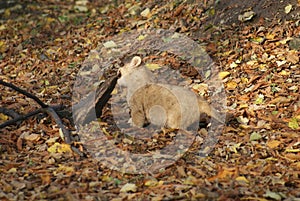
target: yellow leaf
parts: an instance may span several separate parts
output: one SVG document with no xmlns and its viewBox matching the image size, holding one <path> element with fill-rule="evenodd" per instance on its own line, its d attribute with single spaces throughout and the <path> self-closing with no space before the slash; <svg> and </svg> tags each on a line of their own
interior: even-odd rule
<svg viewBox="0 0 300 201">
<path fill-rule="evenodd" d="M 242 77 L 241 79 L 242 83 L 248 83 L 249 79 L 248 81 L 248 78 Z"/>
<path fill-rule="evenodd" d="M 264 95 L 263 94 L 259 94 L 256 100 L 255 99 L 255 104 L 262 104 L 264 101 Z"/>
<path fill-rule="evenodd" d="M 150 9 L 148 8 L 147 8 L 140 13 L 141 15 L 141 16 L 149 18 L 151 15 Z"/>
<path fill-rule="evenodd" d="M 237 87 L 237 83 L 234 81 L 229 81 L 229 83 L 228 81 L 226 85 L 228 90 L 233 90 Z"/>
<path fill-rule="evenodd" d="M 285 7 L 285 12 L 286 14 L 290 13 L 290 12 L 292 9 L 292 5 L 290 4 Z"/>
<path fill-rule="evenodd" d="M 59 164 L 59 167 L 57 168 L 57 172 L 72 173 L 75 171 L 74 167 L 70 166 L 66 166 Z"/>
<path fill-rule="evenodd" d="M 7 121 L 9 117 L 8 116 L 1 113 L 0 114 L 0 120 L 6 121 L 6 119 Z"/>
<path fill-rule="evenodd" d="M 240 104 L 240 109 L 247 108 L 248 108 L 248 104 L 246 103 L 242 104 Z"/>
<path fill-rule="evenodd" d="M 7 47 L 5 41 L 1 41 L 0 39 L 0 53 L 4 53 L 6 51 Z"/>
<path fill-rule="evenodd" d="M 156 186 L 158 183 L 158 181 L 153 179 L 152 180 L 148 180 L 143 184 L 146 186 Z"/>
<path fill-rule="evenodd" d="M 17 169 L 15 168 L 10 168 L 8 171 L 8 173 L 16 173 L 17 171 Z"/>
<path fill-rule="evenodd" d="M 113 95 L 117 94 L 118 93 L 118 89 L 116 88 L 110 93 Z"/>
<path fill-rule="evenodd" d="M 55 22 L 55 19 L 50 17 L 46 18 L 46 24 L 51 24 L 54 20 Z"/>
<path fill-rule="evenodd" d="M 6 26 L 4 25 L 0 25 L 0 31 L 2 31 L 6 29 Z"/>
<path fill-rule="evenodd" d="M 285 151 L 285 152 L 292 153 L 296 153 L 300 152 L 300 149 L 287 148 Z"/>
<path fill-rule="evenodd" d="M 282 143 L 280 141 L 276 140 L 272 140 L 267 142 L 267 146 L 272 149 L 277 147 Z"/>
<path fill-rule="evenodd" d="M 251 38 L 250 41 L 255 42 L 253 43 L 259 44 L 263 43 L 265 40 L 265 38 L 263 37 L 254 37 L 256 38 Z"/>
<path fill-rule="evenodd" d="M 278 74 L 284 76 L 290 75 L 290 72 L 288 72 L 284 70 L 283 70 Z"/>
<path fill-rule="evenodd" d="M 208 85 L 203 83 L 198 84 L 193 85 L 193 87 L 192 87 L 195 91 L 201 95 L 203 95 L 207 93 L 208 89 Z"/>
<path fill-rule="evenodd" d="M 294 38 L 289 37 L 285 39 L 279 41 L 280 44 L 285 44 Z"/>
<path fill-rule="evenodd" d="M 222 79 L 226 78 L 226 77 L 232 73 L 225 71 L 224 72 L 220 72 L 219 74 L 219 78 Z"/>
<path fill-rule="evenodd" d="M 241 182 L 249 183 L 249 179 L 248 181 L 244 176 L 239 176 L 238 178 L 237 176 L 235 180 Z"/>
<path fill-rule="evenodd" d="M 46 150 L 48 150 L 48 152 L 53 153 L 65 153 L 72 152 L 71 146 L 67 144 L 61 144 L 57 142 L 55 143 L 50 147 Z"/>
<path fill-rule="evenodd" d="M 273 40 L 274 39 L 276 35 L 275 34 L 267 33 L 266 35 L 266 39 L 271 40 Z"/>
<path fill-rule="evenodd" d="M 10 9 L 6 9 L 4 13 L 4 15 L 7 19 L 11 14 L 11 13 Z"/>
<path fill-rule="evenodd" d="M 288 126 L 293 129 L 298 129 L 299 127 L 299 126 L 298 122 L 296 118 L 292 118 L 288 123 Z"/>
<path fill-rule="evenodd" d="M 159 69 L 162 67 L 158 65 L 159 64 L 151 63 L 147 63 L 146 66 L 148 69 L 153 70 Z"/>
<path fill-rule="evenodd" d="M 146 37 L 146 35 L 139 35 L 138 38 L 139 41 L 141 41 L 145 39 Z"/>
</svg>

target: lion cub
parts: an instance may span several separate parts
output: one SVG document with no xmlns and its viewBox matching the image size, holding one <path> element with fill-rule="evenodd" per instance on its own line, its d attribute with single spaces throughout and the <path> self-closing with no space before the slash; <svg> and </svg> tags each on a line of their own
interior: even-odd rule
<svg viewBox="0 0 300 201">
<path fill-rule="evenodd" d="M 127 102 L 131 111 L 132 124 L 138 127 L 142 127 L 149 123 L 151 123 L 157 126 L 185 130 L 196 123 L 199 124 L 201 112 L 216 119 L 219 121 L 217 117 L 213 112 L 209 104 L 202 98 L 191 91 L 182 87 L 172 85 L 155 83 L 154 77 L 150 70 L 141 65 L 141 58 L 137 56 L 132 58 L 131 62 L 126 64 L 121 68 L 119 70 L 121 76 L 118 81 L 118 85 L 127 87 Z"/>
</svg>

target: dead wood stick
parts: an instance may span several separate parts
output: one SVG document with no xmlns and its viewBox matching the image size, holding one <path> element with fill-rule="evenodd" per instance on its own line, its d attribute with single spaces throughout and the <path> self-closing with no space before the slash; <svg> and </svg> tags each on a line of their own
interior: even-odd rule
<svg viewBox="0 0 300 201">
<path fill-rule="evenodd" d="M 38 109 L 34 111 L 24 115 L 18 115 L 18 116 L 13 118 L 13 119 L 3 122 L 5 123 L 0 124 L 0 129 L 1 129 L 8 126 L 12 125 L 18 122 L 26 119 L 39 113 L 44 112 L 40 109 Z"/>
<path fill-rule="evenodd" d="M 11 88 L 16 91 L 32 99 L 38 103 L 42 108 L 40 110 L 42 111 L 37 110 L 36 112 L 38 112 L 35 114 L 42 112 L 46 113 L 52 117 L 55 121 L 58 126 L 59 127 L 64 139 L 63 139 L 67 144 L 71 144 L 71 136 L 69 130 L 66 129 L 60 118 L 53 108 L 44 103 L 36 96 L 18 87 L 11 83 L 8 83 L 2 80 L 0 80 L 0 84 L 7 87 Z M 16 122 L 15 119 L 14 121 Z"/>
<path fill-rule="evenodd" d="M 2 113 L 13 118 L 16 118 L 20 116 L 18 113 L 11 109 L 7 109 L 7 108 L 0 107 L 0 113 Z"/>
<path fill-rule="evenodd" d="M 49 106 L 47 105 L 41 101 L 38 97 L 18 87 L 11 83 L 8 83 L 0 79 L 0 84 L 7 87 L 11 88 L 16 91 L 32 99 L 38 103 L 42 108 L 45 108 Z"/>
<path fill-rule="evenodd" d="M 119 74 L 116 74 L 109 78 L 97 88 L 96 92 L 91 92 L 87 97 L 83 98 L 80 102 L 73 106 L 73 114 L 74 122 L 76 122 L 76 124 L 83 125 L 87 124 L 95 119 L 100 117 L 102 113 L 102 110 L 105 105 L 108 101 L 111 96 L 111 93 L 116 85 Z"/>
</svg>

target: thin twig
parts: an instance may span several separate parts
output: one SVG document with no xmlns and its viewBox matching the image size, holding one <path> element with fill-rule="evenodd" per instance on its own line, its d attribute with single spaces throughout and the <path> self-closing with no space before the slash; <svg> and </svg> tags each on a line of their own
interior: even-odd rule
<svg viewBox="0 0 300 201">
<path fill-rule="evenodd" d="M 0 129 L 1 129 L 8 126 L 12 125 L 18 122 L 19 121 L 25 120 L 26 119 L 39 113 L 43 112 L 42 109 L 38 109 L 34 111 L 26 114 L 24 115 L 19 115 L 19 116 L 14 118 L 14 119 L 9 120 L 1 124 L 0 125 Z"/>
<path fill-rule="evenodd" d="M 14 113 L 18 115 L 8 115 L 5 111 L 9 110 L 5 108 L 0 108 L 0 113 L 3 113 L 9 116 L 13 117 L 13 119 L 7 121 L 1 124 L 0 125 L 0 129 L 1 129 L 8 126 L 18 123 L 20 121 L 22 121 L 28 119 L 28 118 L 40 113 L 44 112 L 41 108 L 28 113 L 24 115 L 20 115 L 14 111 L 12 110 L 10 110 L 10 113 L 12 114 Z M 63 106 L 61 105 L 57 105 L 53 106 L 48 106 L 54 109 L 57 112 L 63 108 Z"/>
<path fill-rule="evenodd" d="M 69 130 L 66 129 L 60 118 L 53 108 L 49 107 L 45 108 L 42 109 L 42 110 L 53 118 L 56 123 L 61 130 L 62 134 L 63 132 L 63 138 L 65 139 L 63 139 L 67 144 L 71 144 L 71 138 Z"/>
<path fill-rule="evenodd" d="M 45 108 L 49 106 L 47 105 L 41 101 L 38 97 L 32 94 L 31 94 L 24 90 L 18 87 L 11 83 L 8 83 L 0 79 L 0 84 L 4 86 L 6 86 L 13 89 L 14 90 L 32 99 L 38 103 L 42 108 Z"/>
</svg>

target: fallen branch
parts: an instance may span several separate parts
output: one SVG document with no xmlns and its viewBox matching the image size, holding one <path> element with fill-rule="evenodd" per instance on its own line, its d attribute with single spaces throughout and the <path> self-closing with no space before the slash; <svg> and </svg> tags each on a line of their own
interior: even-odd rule
<svg viewBox="0 0 300 201">
<path fill-rule="evenodd" d="M 112 92 L 117 82 L 119 76 L 118 74 L 109 78 L 102 84 L 97 88 L 96 92 L 91 92 L 90 94 L 75 105 L 73 107 L 74 114 L 73 115 L 74 121 L 77 124 L 83 125 L 87 124 L 96 118 L 98 118 L 101 116 L 103 108 L 108 101 L 111 96 L 111 92 Z"/>
<path fill-rule="evenodd" d="M 34 95 L 29 93 L 22 89 L 16 86 L 11 83 L 8 83 L 0 79 L 0 84 L 4 86 L 6 86 L 26 96 L 32 99 L 38 103 L 42 108 L 45 108 L 49 106 L 45 104 L 39 99 L 39 98 Z"/>
<path fill-rule="evenodd" d="M 21 121 L 25 120 L 33 116 L 44 112 L 42 108 L 40 108 L 34 111 L 28 113 L 24 115 L 21 115 L 14 111 L 10 109 L 2 108 L 0 108 L 0 113 L 2 113 L 13 118 L 13 119 L 7 121 L 1 124 L 0 125 L 0 129 L 1 129 L 8 126 L 12 125 L 17 124 Z M 57 105 L 59 106 L 48 106 L 54 109 L 57 112 L 61 111 L 64 107 L 61 105 Z"/>
<path fill-rule="evenodd" d="M 8 83 L 2 80 L 0 80 L 0 84 L 4 86 L 8 87 L 26 96 L 27 97 L 32 99 L 39 104 L 42 108 L 26 115 L 19 117 L 17 117 L 18 121 L 14 119 L 7 123 L 11 123 L 9 125 L 13 122 L 16 122 L 21 120 L 25 118 L 25 119 L 29 117 L 37 114 L 42 112 L 46 113 L 52 117 L 55 121 L 57 125 L 58 125 L 63 136 L 62 137 L 64 141 L 68 144 L 71 144 L 71 136 L 69 130 L 66 129 L 61 120 L 53 108 L 44 103 L 36 96 L 27 92 L 24 90 L 16 86 L 11 83 Z M 0 128 L 3 128 L 6 126 L 3 127 L 3 125 L 2 123 Z M 6 121 L 4 124 L 5 125 Z"/>
<path fill-rule="evenodd" d="M 85 124 L 90 122 L 93 118 L 96 110 L 96 117 L 100 117 L 102 112 L 103 108 L 108 101 L 115 86 L 117 82 L 119 75 L 117 74 L 109 78 L 104 83 L 99 86 L 95 93 L 90 94 L 84 99 L 74 106 L 76 109 L 76 114 L 73 115 L 76 121 Z M 13 117 L 13 119 L 0 124 L 0 129 L 26 119 L 37 114 L 42 113 L 46 113 L 53 118 L 55 122 L 59 128 L 60 134 L 64 141 L 68 144 L 72 144 L 73 140 L 68 129 L 64 125 L 59 115 L 58 114 L 62 108 L 62 106 L 50 106 L 42 102 L 39 98 L 32 94 L 10 83 L 0 80 L 0 84 L 4 86 L 8 87 L 32 99 L 42 107 L 30 113 L 24 115 L 20 115 L 13 111 L 3 108 L 0 112 L 2 111 L 9 116 Z M 75 146 L 71 146 L 72 150 L 77 153 L 81 156 L 85 155 L 79 151 Z"/>
</svg>

